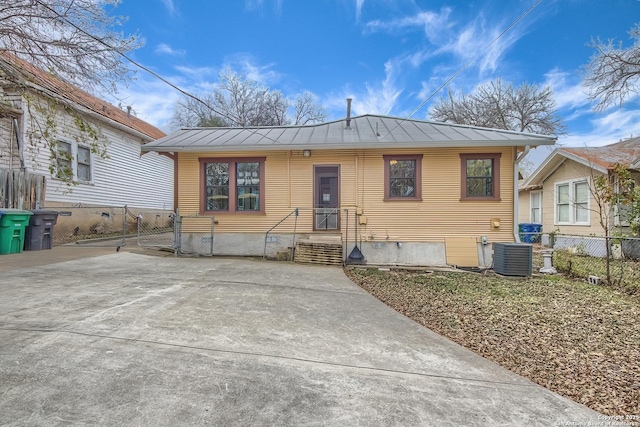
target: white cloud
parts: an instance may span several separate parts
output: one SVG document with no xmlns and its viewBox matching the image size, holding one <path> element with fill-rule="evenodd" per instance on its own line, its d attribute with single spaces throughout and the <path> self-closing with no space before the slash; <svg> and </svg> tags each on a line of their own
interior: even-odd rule
<svg viewBox="0 0 640 427">
<path fill-rule="evenodd" d="M 245 9 L 249 11 L 253 11 L 262 10 L 263 6 L 264 6 L 265 0 L 245 0 Z M 277 13 L 281 13 L 283 0 L 272 0 L 274 9 Z"/>
<path fill-rule="evenodd" d="M 185 55 L 186 51 L 181 49 L 175 49 L 173 48 L 169 45 L 165 43 L 161 43 L 156 46 L 155 53 L 164 54 L 174 56 L 181 56 Z"/>
<path fill-rule="evenodd" d="M 121 107 L 126 110 L 126 106 L 131 106 L 133 114 L 137 117 L 167 132 L 169 122 L 172 116 L 175 103 L 182 97 L 179 92 L 159 80 L 149 77 L 137 78 L 128 88 L 119 88 L 119 95 Z"/>
<path fill-rule="evenodd" d="M 364 3 L 365 0 L 356 0 L 356 20 L 359 22 L 361 15 L 362 10 Z"/>
<path fill-rule="evenodd" d="M 235 71 L 240 73 L 249 79 L 260 83 L 266 86 L 271 86 L 281 81 L 283 76 L 281 72 L 275 71 L 275 63 L 263 64 L 259 64 L 252 55 L 242 53 L 230 56 L 226 58 L 223 67 L 228 67 Z"/>
<path fill-rule="evenodd" d="M 391 60 L 385 63 L 385 79 L 381 81 L 371 83 L 366 81 L 363 89 L 355 90 L 346 86 L 340 93 L 328 97 L 324 103 L 325 107 L 330 111 L 334 111 L 339 118 L 344 117 L 346 109 L 346 98 L 352 98 L 352 115 L 374 114 L 389 115 L 395 109 L 399 97 L 403 91 L 399 86 L 396 80 L 400 64 L 395 61 Z"/>
<path fill-rule="evenodd" d="M 162 2 L 165 6 L 167 10 L 170 15 L 174 15 L 176 11 L 175 5 L 173 0 L 161 0 Z"/>
<path fill-rule="evenodd" d="M 553 92 L 554 98 L 558 109 L 572 108 L 573 109 L 581 107 L 589 106 L 590 102 L 581 80 L 575 77 L 575 74 L 564 72 L 558 69 L 554 69 L 545 74 L 545 79 L 544 86 L 550 86 Z"/>
</svg>

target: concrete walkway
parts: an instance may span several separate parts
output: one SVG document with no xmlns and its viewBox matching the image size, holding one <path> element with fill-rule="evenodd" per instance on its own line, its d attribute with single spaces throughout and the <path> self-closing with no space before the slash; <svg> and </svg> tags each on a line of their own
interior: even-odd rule
<svg viewBox="0 0 640 427">
<path fill-rule="evenodd" d="M 542 426 L 598 422 L 598 414 L 534 384 L 433 333 L 392 310 L 350 282 L 340 268 L 308 266 L 246 259 L 160 257 L 123 251 L 71 261 L 0 271 L 0 425 L 239 425 L 331 425 Z"/>
</svg>

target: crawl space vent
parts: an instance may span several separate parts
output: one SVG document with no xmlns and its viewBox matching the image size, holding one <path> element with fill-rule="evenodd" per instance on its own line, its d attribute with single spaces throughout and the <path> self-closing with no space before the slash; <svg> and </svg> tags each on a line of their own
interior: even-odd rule
<svg viewBox="0 0 640 427">
<path fill-rule="evenodd" d="M 493 243 L 493 250 L 494 252 L 493 257 L 494 271 L 499 274 L 507 276 L 519 276 L 524 277 L 532 275 L 532 244 L 506 243 Z"/>
</svg>

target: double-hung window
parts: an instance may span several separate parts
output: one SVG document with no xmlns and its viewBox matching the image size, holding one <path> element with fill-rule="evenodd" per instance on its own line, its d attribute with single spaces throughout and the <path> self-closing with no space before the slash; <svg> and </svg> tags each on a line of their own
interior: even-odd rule
<svg viewBox="0 0 640 427">
<path fill-rule="evenodd" d="M 221 213 L 264 212 L 264 158 L 211 158 L 207 159 L 200 159 L 202 200 L 201 213 Z"/>
<path fill-rule="evenodd" d="M 542 191 L 535 191 L 530 193 L 530 206 L 531 210 L 530 215 L 530 221 L 533 223 L 542 224 Z"/>
<path fill-rule="evenodd" d="M 556 224 L 568 224 L 589 225 L 590 221 L 589 214 L 589 184 L 588 180 L 580 180 L 576 181 L 572 181 L 557 183 L 555 187 L 555 220 Z"/>
<path fill-rule="evenodd" d="M 483 154 L 460 154 L 461 164 L 461 200 L 500 200 L 500 160 L 501 154 Z"/>
<path fill-rule="evenodd" d="M 383 155 L 384 165 L 385 190 L 384 197 L 385 200 L 421 200 L 421 169 L 422 155 Z"/>
<path fill-rule="evenodd" d="M 58 141 L 56 149 L 56 177 L 60 179 L 66 179 L 88 183 L 92 181 L 92 156 L 90 148 L 64 141 Z"/>
</svg>

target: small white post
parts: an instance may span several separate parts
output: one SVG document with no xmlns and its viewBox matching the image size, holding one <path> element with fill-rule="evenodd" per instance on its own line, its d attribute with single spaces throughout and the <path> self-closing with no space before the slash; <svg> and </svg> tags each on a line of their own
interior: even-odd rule
<svg viewBox="0 0 640 427">
<path fill-rule="evenodd" d="M 545 250 L 540 253 L 542 253 L 543 261 L 543 268 L 539 269 L 541 273 L 552 274 L 556 274 L 557 270 L 552 266 L 552 258 L 553 250 Z"/>
</svg>

